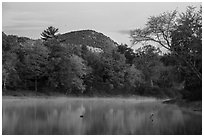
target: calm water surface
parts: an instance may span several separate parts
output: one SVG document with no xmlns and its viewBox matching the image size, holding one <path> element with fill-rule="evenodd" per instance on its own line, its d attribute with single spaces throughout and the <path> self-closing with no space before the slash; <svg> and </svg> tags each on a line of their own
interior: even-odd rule
<svg viewBox="0 0 204 137">
<path fill-rule="evenodd" d="M 161 101 L 156 101 L 153 99 L 132 99 L 110 98 L 51 98 L 47 99 L 43 98 L 3 98 L 2 107 L 3 111 L 2 120 L 2 128 L 3 134 L 104 134 L 150 134 L 148 135 L 156 134 L 201 134 L 202 128 L 202 117 L 201 112 L 193 112 L 182 109 L 175 105 L 166 104 L 162 104 Z"/>
</svg>

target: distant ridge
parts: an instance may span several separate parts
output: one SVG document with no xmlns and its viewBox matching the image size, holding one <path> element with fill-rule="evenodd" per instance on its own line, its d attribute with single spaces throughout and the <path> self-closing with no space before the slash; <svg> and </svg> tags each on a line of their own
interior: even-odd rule
<svg viewBox="0 0 204 137">
<path fill-rule="evenodd" d="M 100 48 L 104 50 L 113 49 L 119 45 L 110 38 L 101 33 L 97 32 L 93 30 L 80 30 L 78 31 L 74 31 L 63 34 L 60 34 L 58 37 L 59 41 L 64 43 L 76 45 L 82 45 L 89 46 L 97 48 Z"/>
</svg>

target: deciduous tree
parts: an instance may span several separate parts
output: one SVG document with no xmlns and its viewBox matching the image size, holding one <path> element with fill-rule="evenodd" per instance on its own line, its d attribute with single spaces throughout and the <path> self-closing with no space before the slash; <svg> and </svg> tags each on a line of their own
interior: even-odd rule
<svg viewBox="0 0 204 137">
<path fill-rule="evenodd" d="M 194 66 L 191 60 L 186 56 L 185 57 L 186 54 L 193 55 L 192 50 L 188 50 L 188 51 L 184 43 L 186 39 L 190 40 L 191 42 L 190 46 L 194 47 L 191 45 L 198 45 L 199 42 L 198 39 L 201 38 L 202 30 L 201 32 L 202 24 L 201 11 L 196 12 L 192 7 L 188 7 L 186 13 L 181 13 L 179 18 L 177 12 L 177 11 L 170 12 L 166 12 L 157 16 L 151 16 L 148 21 L 146 25 L 147 26 L 142 29 L 136 29 L 132 31 L 131 30 L 131 35 L 133 44 L 152 41 L 169 50 L 171 53 L 176 55 L 178 59 L 186 63 L 189 69 L 191 69 L 193 73 L 197 76 L 199 80 L 202 80 L 200 71 Z M 184 44 L 186 49 L 184 50 L 180 50 L 181 46 L 180 42 Z M 199 37 L 197 38 L 193 40 L 191 40 L 195 37 Z M 185 37 L 185 39 L 181 39 L 181 37 Z"/>
</svg>

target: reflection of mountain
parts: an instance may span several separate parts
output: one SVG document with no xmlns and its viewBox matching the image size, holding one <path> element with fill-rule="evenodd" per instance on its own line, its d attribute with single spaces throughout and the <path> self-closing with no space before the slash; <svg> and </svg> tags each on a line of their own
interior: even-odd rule
<svg viewBox="0 0 204 137">
<path fill-rule="evenodd" d="M 35 100 L 35 103 L 12 103 L 3 107 L 3 128 L 7 133 L 14 134 L 190 134 L 194 133 L 199 134 L 202 127 L 201 116 L 194 115 L 191 113 L 184 113 L 177 107 L 173 105 L 169 105 L 156 103 L 138 103 L 118 101 L 106 100 L 94 100 L 88 99 L 84 100 L 76 99 L 66 99 L 57 101 L 53 100 L 45 100 L 43 101 Z M 154 113 L 153 122 L 150 118 L 151 113 Z M 80 115 L 83 113 L 84 117 L 80 119 Z"/>
</svg>

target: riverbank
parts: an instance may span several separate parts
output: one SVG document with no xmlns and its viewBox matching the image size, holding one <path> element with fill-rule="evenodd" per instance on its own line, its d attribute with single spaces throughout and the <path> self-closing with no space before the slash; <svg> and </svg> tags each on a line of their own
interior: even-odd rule
<svg viewBox="0 0 204 137">
<path fill-rule="evenodd" d="M 121 98 L 126 97 L 124 98 L 129 97 L 135 98 L 142 97 L 148 98 L 165 99 L 169 97 L 164 96 L 164 97 L 149 95 L 143 95 L 127 94 L 128 93 L 124 94 L 120 94 L 122 93 L 115 94 L 101 93 L 97 92 L 93 94 L 68 94 L 62 93 L 55 91 L 49 91 L 37 92 L 30 90 L 5 90 L 7 91 L 3 91 L 2 94 L 4 96 L 22 97 L 109 97 L 107 98 L 112 97 L 119 97 Z"/>
<path fill-rule="evenodd" d="M 14 91 L 12 90 L 2 91 L 3 98 L 53 98 L 57 97 L 74 98 L 126 98 L 141 99 L 145 99 L 154 98 L 156 101 L 158 98 L 151 96 L 145 96 L 137 95 L 127 94 L 123 95 L 119 94 L 118 95 L 104 94 L 105 93 L 101 94 L 97 93 L 93 95 L 81 94 L 66 94 L 58 92 L 51 91 L 43 92 L 36 92 L 28 90 L 19 90 Z"/>
<path fill-rule="evenodd" d="M 202 112 L 202 100 L 196 101 L 190 101 L 182 99 L 168 99 L 170 100 L 163 101 L 163 103 L 168 104 L 175 104 L 179 106 L 180 107 L 181 107 L 192 110 L 193 111 L 197 111 Z"/>
<path fill-rule="evenodd" d="M 202 112 L 202 101 L 189 101 L 181 99 L 173 99 L 159 98 L 147 96 L 131 95 L 112 95 L 106 94 L 88 95 L 65 95 L 67 94 L 52 91 L 46 92 L 36 92 L 28 90 L 15 90 L 17 91 L 10 90 L 6 90 L 8 91 L 3 91 L 2 94 L 4 98 L 13 98 L 17 97 L 22 98 L 30 97 L 34 98 L 37 97 L 43 98 L 58 97 L 82 97 L 84 98 L 89 97 L 93 97 L 106 98 L 106 97 L 110 98 L 114 97 L 112 98 L 136 98 L 134 99 L 143 98 L 154 98 L 160 100 L 164 100 L 163 103 L 170 104 L 175 104 L 181 107 L 189 109 L 193 111 L 197 111 Z"/>
<path fill-rule="evenodd" d="M 52 91 L 48 92 L 49 91 L 45 92 L 37 92 L 29 90 L 7 90 L 2 92 L 2 96 L 9 96 L 24 97 L 22 96 L 29 97 L 37 97 L 42 96 L 40 97 L 47 96 L 66 96 L 65 94 L 57 92 Z"/>
</svg>

